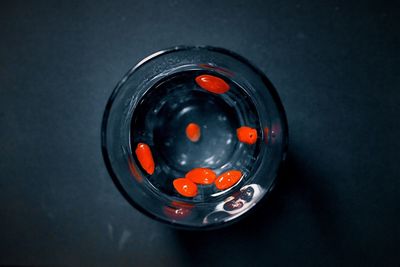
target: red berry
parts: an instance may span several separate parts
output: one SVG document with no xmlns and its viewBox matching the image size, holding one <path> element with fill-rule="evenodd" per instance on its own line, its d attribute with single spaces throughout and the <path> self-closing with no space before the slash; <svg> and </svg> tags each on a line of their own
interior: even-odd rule
<svg viewBox="0 0 400 267">
<path fill-rule="evenodd" d="M 138 143 L 137 147 L 135 151 L 136 157 L 137 155 L 138 160 L 142 167 L 147 173 L 151 175 L 154 173 L 155 165 L 152 154 L 150 148 L 147 144 L 142 143 Z"/>
<path fill-rule="evenodd" d="M 231 187 L 237 183 L 240 179 L 242 176 L 242 172 L 237 170 L 232 170 L 225 172 L 218 176 L 218 177 L 215 182 L 215 186 L 220 190 L 224 190 Z"/>
<path fill-rule="evenodd" d="M 175 189 L 176 189 L 178 193 L 186 197 L 192 197 L 196 196 L 198 191 L 197 189 L 197 185 L 190 180 L 186 178 L 178 178 L 173 181 L 173 185 Z"/>
<path fill-rule="evenodd" d="M 189 123 L 187 127 L 186 128 L 186 135 L 189 140 L 193 142 L 197 142 L 200 138 L 201 132 L 200 133 L 200 128 L 197 124 L 193 123 Z"/>
<path fill-rule="evenodd" d="M 206 185 L 208 184 L 212 184 L 216 178 L 216 174 L 210 169 L 206 168 L 195 168 L 193 169 L 187 173 L 185 177 L 197 184 L 202 184 Z"/>
<path fill-rule="evenodd" d="M 257 130 L 246 126 L 244 126 L 237 129 L 237 136 L 240 142 L 242 142 L 248 144 L 252 144 L 256 143 L 257 139 Z"/>
<path fill-rule="evenodd" d="M 220 94 L 226 93 L 230 88 L 230 86 L 222 79 L 218 77 L 210 75 L 200 75 L 195 78 L 196 83 L 202 88 L 213 93 Z"/>
</svg>

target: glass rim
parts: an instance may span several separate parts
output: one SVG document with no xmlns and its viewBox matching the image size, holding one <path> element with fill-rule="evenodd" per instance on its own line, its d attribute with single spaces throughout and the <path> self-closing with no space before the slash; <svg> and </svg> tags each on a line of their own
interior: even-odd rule
<svg viewBox="0 0 400 267">
<path fill-rule="evenodd" d="M 185 51 L 206 50 L 227 55 L 237 60 L 247 66 L 258 75 L 259 75 L 271 95 L 279 113 L 282 125 L 282 155 L 286 155 L 288 148 L 289 132 L 287 119 L 285 110 L 281 101 L 278 93 L 273 85 L 264 73 L 247 59 L 236 53 L 224 48 L 206 45 L 189 46 L 187 45 L 180 45 L 157 51 L 153 53 L 141 60 L 128 71 L 116 85 L 107 101 L 104 112 L 101 125 L 101 148 L 104 161 L 108 172 L 118 190 L 128 202 L 136 209 L 152 219 L 169 225 L 175 228 L 190 230 L 195 230 L 218 229 L 229 225 L 247 216 L 253 212 L 259 204 L 267 199 L 274 186 L 285 161 L 285 156 L 283 156 L 277 168 L 277 174 L 273 179 L 269 188 L 266 188 L 266 193 L 248 210 L 236 218 L 226 222 L 224 221 L 206 225 L 197 226 L 181 224 L 165 219 L 154 214 L 149 211 L 136 202 L 128 193 L 121 183 L 117 175 L 112 166 L 109 153 L 107 146 L 107 137 L 106 135 L 109 115 L 115 99 L 129 78 L 140 68 L 147 63 L 157 58 L 170 53 L 181 51 Z"/>
</svg>

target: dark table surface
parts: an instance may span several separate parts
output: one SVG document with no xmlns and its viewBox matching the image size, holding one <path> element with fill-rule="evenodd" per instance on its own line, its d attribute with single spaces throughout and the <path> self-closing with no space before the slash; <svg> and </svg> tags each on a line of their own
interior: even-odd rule
<svg viewBox="0 0 400 267">
<path fill-rule="evenodd" d="M 400 167 L 399 160 L 400 139 L 399 4 L 393 1 L 215 1 L 145 1 L 105 1 L 2 1 L 0 8 L 0 264 L 48 265 L 206 266 L 399 266 L 400 216 Z M 290 149 L 286 168 L 273 194 L 252 216 L 226 229 L 207 232 L 178 231 L 147 218 L 129 205 L 114 185 L 105 167 L 100 148 L 100 126 L 105 105 L 114 87 L 128 69 L 144 57 L 157 50 L 180 44 L 206 44 L 228 48 L 246 57 L 265 72 L 277 89 L 287 112 L 290 130 Z"/>
</svg>

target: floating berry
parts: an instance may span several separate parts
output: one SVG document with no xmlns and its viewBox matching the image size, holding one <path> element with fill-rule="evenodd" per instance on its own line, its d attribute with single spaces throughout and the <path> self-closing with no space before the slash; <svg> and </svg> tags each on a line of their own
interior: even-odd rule
<svg viewBox="0 0 400 267">
<path fill-rule="evenodd" d="M 154 173 L 155 165 L 152 154 L 150 148 L 147 144 L 142 143 L 138 143 L 137 147 L 136 148 L 135 153 L 137 157 L 139 162 L 142 167 L 147 173 L 151 175 Z"/>
<path fill-rule="evenodd" d="M 199 124 L 198 126 L 196 123 L 189 123 L 187 127 L 186 128 L 186 135 L 189 140 L 193 142 L 197 142 L 200 138 L 200 134 L 201 135 Z"/>
<path fill-rule="evenodd" d="M 220 94 L 226 93 L 230 88 L 230 86 L 222 79 L 218 77 L 210 75 L 200 75 L 195 78 L 196 83 L 202 88 L 213 93 Z"/>
<path fill-rule="evenodd" d="M 220 190 L 224 190 L 231 187 L 239 181 L 242 176 L 242 172 L 237 170 L 231 170 L 226 172 L 225 172 L 218 176 L 218 177 L 215 181 L 215 186 Z"/>
<path fill-rule="evenodd" d="M 191 179 L 183 178 L 178 178 L 173 181 L 173 185 L 175 189 L 176 189 L 178 193 L 186 197 L 192 197 L 196 196 L 198 191 L 197 189 L 197 185 L 190 180 Z"/>
<path fill-rule="evenodd" d="M 253 144 L 256 142 L 257 138 L 257 130 L 246 126 L 244 126 L 237 129 L 237 136 L 240 142 L 242 142 L 248 144 Z"/>
<path fill-rule="evenodd" d="M 212 184 L 216 178 L 216 174 L 210 169 L 206 168 L 195 168 L 193 169 L 187 173 L 185 177 L 197 184 L 203 184 L 205 185 Z"/>
</svg>

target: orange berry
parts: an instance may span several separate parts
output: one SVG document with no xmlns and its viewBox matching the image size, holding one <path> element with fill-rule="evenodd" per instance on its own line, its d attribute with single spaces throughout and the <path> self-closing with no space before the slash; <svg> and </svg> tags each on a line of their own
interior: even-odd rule
<svg viewBox="0 0 400 267">
<path fill-rule="evenodd" d="M 195 78 L 196 83 L 202 88 L 213 93 L 220 94 L 222 94 L 226 92 L 230 89 L 230 86 L 222 79 L 218 77 L 210 75 L 200 75 Z"/>
<path fill-rule="evenodd" d="M 152 154 L 150 148 L 147 144 L 142 143 L 138 143 L 137 147 L 136 148 L 135 153 L 137 157 L 139 162 L 142 167 L 147 173 L 151 175 L 154 173 L 155 165 Z"/>
<path fill-rule="evenodd" d="M 197 142 L 200 138 L 201 132 L 200 133 L 200 128 L 197 124 L 193 123 L 189 123 L 187 127 L 186 128 L 186 135 L 189 140 L 193 142 Z"/>
<path fill-rule="evenodd" d="M 175 189 L 176 189 L 178 193 L 186 197 L 192 197 L 196 196 L 198 191 L 197 189 L 197 185 L 190 180 L 191 179 L 183 178 L 178 178 L 173 181 L 173 185 Z"/>
<path fill-rule="evenodd" d="M 242 142 L 248 144 L 253 144 L 256 142 L 257 138 L 257 130 L 246 126 L 244 126 L 237 129 L 237 136 L 240 142 Z"/>
<path fill-rule="evenodd" d="M 185 175 L 185 177 L 197 184 L 203 184 L 207 185 L 208 184 L 212 184 L 216 178 L 216 174 L 210 169 L 206 168 L 194 168 Z"/>
<path fill-rule="evenodd" d="M 242 172 L 237 170 L 229 170 L 231 171 L 227 171 L 218 176 L 218 177 L 215 181 L 215 185 L 219 190 L 223 190 L 231 187 L 239 181 L 242 176 Z"/>
</svg>

